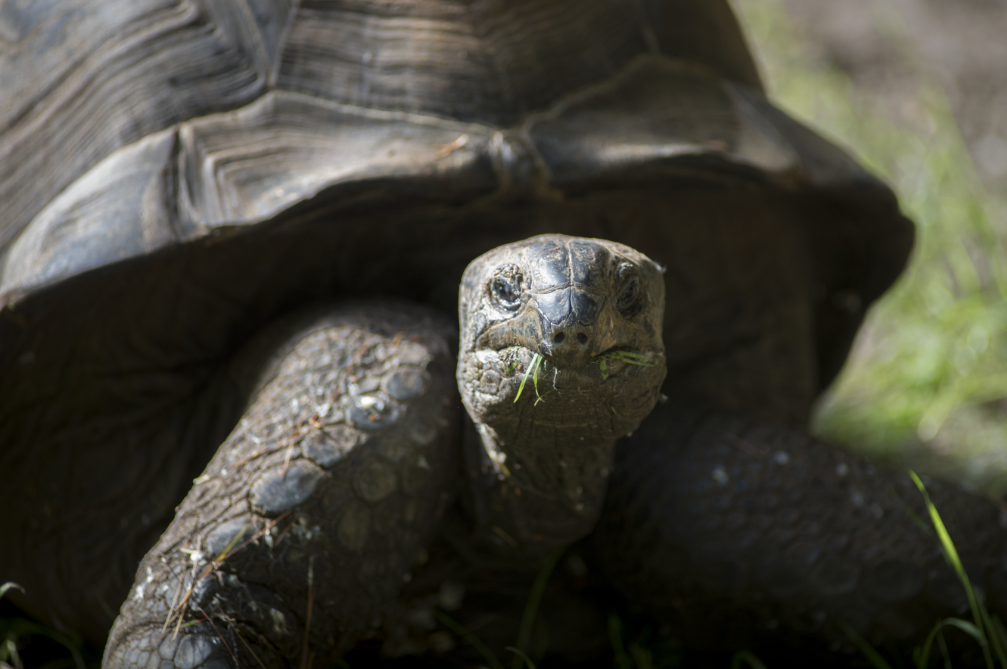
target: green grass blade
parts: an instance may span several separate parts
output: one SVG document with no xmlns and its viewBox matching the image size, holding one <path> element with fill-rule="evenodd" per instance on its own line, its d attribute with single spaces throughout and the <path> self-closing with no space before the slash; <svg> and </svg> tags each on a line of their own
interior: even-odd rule
<svg viewBox="0 0 1007 669">
<path fill-rule="evenodd" d="M 244 535 L 248 528 L 242 527 L 241 531 L 236 535 L 232 539 L 229 543 L 216 558 L 215 562 L 222 562 L 230 556 L 230 552 Z"/>
<path fill-rule="evenodd" d="M 16 589 L 24 593 L 24 588 L 18 584 L 13 582 L 4 582 L 0 587 L 0 600 L 6 595 L 6 593 L 12 589 Z"/>
<path fill-rule="evenodd" d="M 932 648 L 933 642 L 943 626 L 943 621 L 938 621 L 928 634 L 922 647 L 915 647 L 913 653 L 913 658 L 915 666 L 919 669 L 927 669 L 929 663 L 929 659 Z"/>
<path fill-rule="evenodd" d="M 538 402 L 542 401 L 542 397 L 539 393 L 537 382 L 537 378 L 539 367 L 537 363 L 534 368 L 533 375 L 533 386 L 537 399 L 535 403 L 537 405 Z M 538 356 L 538 360 L 541 362 L 542 358 L 541 356 Z"/>
<path fill-rule="evenodd" d="M 864 639 L 847 623 L 841 621 L 840 626 L 842 630 L 873 666 L 879 669 L 892 669 L 886 660 Z"/>
<path fill-rule="evenodd" d="M 634 662 L 626 652 L 622 638 L 622 626 L 620 618 L 614 613 L 610 613 L 608 619 L 608 629 L 610 644 L 613 651 L 613 662 L 617 669 L 632 669 Z"/>
<path fill-rule="evenodd" d="M 917 669 L 927 669 L 933 642 L 942 638 L 942 629 L 946 626 L 953 626 L 970 635 L 982 644 L 981 633 L 972 623 L 959 618 L 947 618 L 937 622 L 928 635 L 922 647 L 916 647 L 913 652 L 913 662 Z M 993 629 L 993 624 L 990 620 L 990 629 Z M 1001 643 L 999 638 L 994 645 Z M 951 662 L 946 657 L 946 663 Z"/>
<path fill-rule="evenodd" d="M 1007 628 L 1005 628 L 1003 621 L 997 616 L 992 616 L 992 628 L 990 631 L 990 635 L 996 637 L 1001 648 L 1007 653 Z M 1001 659 L 1001 663 L 1003 668 L 1007 669 L 1007 661 Z"/>
<path fill-rule="evenodd" d="M 976 627 L 973 623 L 959 618 L 949 618 L 942 621 L 946 625 L 956 627 L 976 639 L 980 644 L 984 644 L 987 642 L 985 636 L 981 630 Z"/>
<path fill-rule="evenodd" d="M 955 547 L 945 526 L 922 481 L 913 470 L 908 470 L 911 478 L 923 496 L 935 530 L 942 546 L 946 558 L 960 579 L 966 591 L 973 616 L 977 640 L 980 644 L 983 650 L 984 659 L 988 668 L 993 669 L 993 662 L 987 639 L 982 630 L 983 624 L 978 602 Z M 960 625 L 955 625 L 964 630 Z"/>
<path fill-rule="evenodd" d="M 523 651 L 518 648 L 511 646 L 506 646 L 505 649 L 510 651 L 514 653 L 521 659 L 525 662 L 526 666 L 530 669 L 537 669 L 535 664 Z"/>
<path fill-rule="evenodd" d="M 743 662 L 747 663 L 753 669 L 766 669 L 766 666 L 759 658 L 749 651 L 742 650 L 735 653 L 730 664 L 731 669 L 741 669 Z"/>
<path fill-rule="evenodd" d="M 937 635 L 937 642 L 943 658 L 945 669 L 952 669 L 952 666 L 949 652 L 942 631 L 939 631 Z"/>
<path fill-rule="evenodd" d="M 537 575 L 532 587 L 529 598 L 522 616 L 516 647 L 523 652 L 527 652 L 536 615 L 549 578 L 552 572 L 565 549 L 561 548 L 555 551 L 549 557 Z M 521 669 L 521 657 L 515 657 L 511 669 Z"/>
<path fill-rule="evenodd" d="M 449 616 L 441 611 L 435 611 L 434 615 L 436 620 L 445 626 L 472 646 L 476 651 L 480 653 L 492 669 L 504 669 L 503 665 L 493 652 L 473 633 L 460 625 Z"/>
<path fill-rule="evenodd" d="M 527 382 L 528 378 L 532 373 L 533 371 L 537 371 L 538 366 L 542 360 L 542 356 L 536 353 L 533 358 L 532 362 L 526 370 L 521 382 L 517 393 L 515 397 L 514 403 L 516 403 L 520 397 Z M 536 392 L 537 394 L 537 387 Z"/>
<path fill-rule="evenodd" d="M 596 364 L 601 364 L 604 359 L 609 358 L 619 360 L 628 364 L 647 367 L 652 367 L 657 365 L 658 361 L 649 355 L 641 353 L 626 351 L 610 351 L 600 354 L 591 361 Z"/>
<path fill-rule="evenodd" d="M 1001 665 L 1001 667 L 1007 669 L 1007 645 L 1002 634 L 1002 627 L 998 627 L 989 613 L 984 604 L 980 602 L 980 611 L 983 617 L 984 628 L 987 632 L 988 638 L 994 654 Z"/>
</svg>

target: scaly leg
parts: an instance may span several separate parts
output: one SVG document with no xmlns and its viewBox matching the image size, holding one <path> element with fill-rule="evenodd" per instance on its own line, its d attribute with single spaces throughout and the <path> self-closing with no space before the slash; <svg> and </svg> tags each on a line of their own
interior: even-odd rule
<svg viewBox="0 0 1007 669">
<path fill-rule="evenodd" d="M 453 493 L 460 416 L 450 344 L 457 335 L 447 319 L 431 311 L 402 304 L 321 309 L 286 322 L 256 340 L 244 354 L 262 366 L 259 388 L 237 426 L 218 451 L 181 505 L 172 524 L 140 564 L 134 585 L 113 628 L 104 659 L 105 668 L 176 667 L 279 667 L 323 664 L 380 626 Z"/>
<path fill-rule="evenodd" d="M 795 430 L 708 412 L 676 410 L 671 403 L 658 407 L 632 438 L 620 444 L 603 517 L 594 539 L 608 576 L 630 600 L 641 604 L 672 625 L 673 633 L 692 645 L 730 649 L 789 649 L 793 652 L 837 652 L 836 661 L 855 651 L 847 631 L 849 627 L 878 648 L 891 648 L 906 658 L 940 618 L 956 616 L 972 620 L 964 588 L 945 562 L 920 493 L 906 473 L 871 465 L 861 458 Z M 972 583 L 992 613 L 1007 614 L 1007 536 L 997 504 L 949 484 L 933 481 L 926 486 L 957 547 Z M 980 653 L 974 641 L 960 634 L 962 652 Z M 960 632 L 947 631 L 949 642 Z"/>
</svg>

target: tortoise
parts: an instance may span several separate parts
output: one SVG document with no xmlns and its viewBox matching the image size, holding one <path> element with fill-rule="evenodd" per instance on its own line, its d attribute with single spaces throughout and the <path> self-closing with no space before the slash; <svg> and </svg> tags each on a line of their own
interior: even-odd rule
<svg viewBox="0 0 1007 669">
<path fill-rule="evenodd" d="M 823 649 L 847 661 L 851 629 L 874 643 L 908 644 L 965 601 L 932 538 L 903 511 L 923 508 L 908 479 L 806 435 L 809 408 L 840 370 L 866 309 L 899 275 L 911 250 L 914 232 L 890 190 L 840 150 L 770 104 L 731 10 L 723 0 L 300 2 L 123 1 L 3 4 L 0 115 L 2 226 L 0 233 L 0 465 L 15 512 L 5 519 L 0 576 L 24 587 L 11 598 L 24 612 L 104 646 L 106 667 L 306 666 L 353 651 L 472 660 L 432 625 L 449 612 L 456 627 L 479 624 L 487 645 L 511 644 L 531 576 L 560 560 L 541 612 L 552 632 L 542 651 L 575 662 L 605 657 L 604 608 L 613 592 L 697 647 Z M 991 611 L 1007 609 L 1002 532 L 996 505 L 934 481 L 930 488 Z"/>
</svg>

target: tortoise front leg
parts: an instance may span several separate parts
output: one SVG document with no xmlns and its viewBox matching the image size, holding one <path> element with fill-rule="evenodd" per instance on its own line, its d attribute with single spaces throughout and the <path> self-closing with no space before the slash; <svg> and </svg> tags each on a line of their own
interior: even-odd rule
<svg viewBox="0 0 1007 669">
<path fill-rule="evenodd" d="M 756 648 L 815 653 L 855 653 L 849 629 L 881 648 L 890 647 L 905 658 L 941 617 L 958 616 L 972 620 L 965 591 L 944 560 L 921 495 L 906 473 L 874 466 L 848 452 L 795 430 L 712 413 L 681 411 L 669 404 L 659 407 L 632 438 L 620 444 L 603 517 L 594 538 L 608 574 L 622 592 L 671 624 L 675 635 L 694 646 L 724 649 Z M 930 482 L 927 487 L 960 553 L 972 583 L 992 613 L 1007 614 L 1007 535 L 997 505 L 949 484 Z M 974 641 L 960 635 L 964 651 L 980 652 Z M 842 654 L 832 656 L 841 664 L 850 658 Z M 948 631 L 949 642 L 959 632 Z"/>
<path fill-rule="evenodd" d="M 400 304 L 381 307 L 335 308 L 315 311 L 279 325 L 252 345 L 244 355 L 263 367 L 259 389 L 240 422 L 220 448 L 177 511 L 174 521 L 141 563 L 133 587 L 113 627 L 104 660 L 105 668 L 136 667 L 266 667 L 302 666 L 305 653 L 323 663 L 374 631 L 383 621 L 452 494 L 460 417 L 450 344 L 457 337 L 448 320 L 427 310 Z"/>
</svg>

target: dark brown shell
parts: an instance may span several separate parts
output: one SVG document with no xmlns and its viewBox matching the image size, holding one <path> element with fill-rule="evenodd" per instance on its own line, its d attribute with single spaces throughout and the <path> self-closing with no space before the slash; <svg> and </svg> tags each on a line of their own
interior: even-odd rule
<svg viewBox="0 0 1007 669">
<path fill-rule="evenodd" d="M 37 342 L 101 330 L 103 347 L 119 351 L 124 337 L 155 336 L 165 352 L 197 340 L 200 359 L 223 356 L 239 335 L 295 304 L 325 294 L 397 293 L 416 299 L 416 271 L 454 280 L 444 268 L 522 230 L 480 214 L 447 228 L 433 210 L 549 206 L 600 191 L 663 191 L 689 189 L 763 189 L 820 198 L 843 218 L 842 253 L 825 252 L 818 260 L 826 293 L 851 292 L 857 304 L 844 315 L 819 317 L 821 379 L 828 381 L 841 363 L 865 308 L 899 274 L 913 240 L 891 192 L 838 149 L 769 104 L 728 3 L 711 0 L 641 0 L 470 2 L 440 0 L 323 2 L 118 0 L 113 2 L 5 3 L 0 15 L 0 121 L 0 374 L 43 356 L 54 368 L 77 355 L 62 344 L 63 353 L 42 356 Z M 174 317 L 170 327 L 140 313 L 150 303 Z M 388 220 L 411 220 L 408 233 Z M 286 241 L 253 241 L 268 233 Z"/>
</svg>

